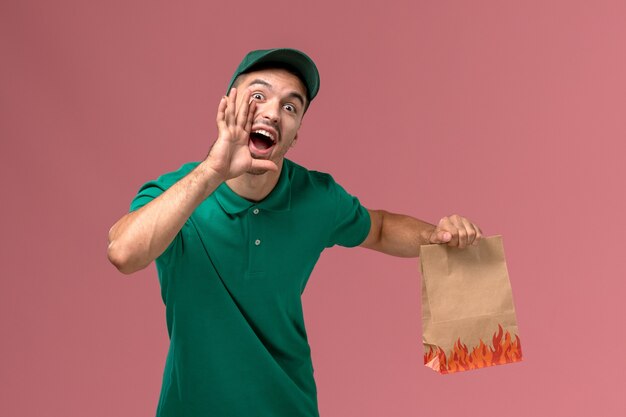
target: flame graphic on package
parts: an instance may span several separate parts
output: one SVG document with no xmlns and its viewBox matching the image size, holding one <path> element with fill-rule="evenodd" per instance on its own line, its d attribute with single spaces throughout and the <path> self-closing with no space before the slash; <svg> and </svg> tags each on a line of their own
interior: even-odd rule
<svg viewBox="0 0 626 417">
<path fill-rule="evenodd" d="M 424 354 L 424 364 L 429 367 L 438 372 L 444 374 L 470 370 L 491 366 L 522 361 L 522 351 L 519 337 L 516 334 L 514 342 L 508 330 L 505 334 L 500 324 L 499 329 L 493 336 L 493 346 L 486 346 L 481 339 L 479 346 L 473 347 L 471 354 L 469 349 L 458 339 L 448 357 L 444 351 L 438 347 L 435 349 L 431 346 L 429 352 Z"/>
</svg>

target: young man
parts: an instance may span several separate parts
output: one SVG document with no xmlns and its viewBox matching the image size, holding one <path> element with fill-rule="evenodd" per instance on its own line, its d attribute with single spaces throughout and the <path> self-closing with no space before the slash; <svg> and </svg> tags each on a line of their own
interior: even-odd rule
<svg viewBox="0 0 626 417">
<path fill-rule="evenodd" d="M 323 250 L 336 244 L 349 247 L 360 246 L 397 256 L 418 257 L 420 244 L 441 243 L 461 247 L 477 243 L 482 233 L 476 225 L 461 216 L 444 217 L 437 226 L 409 217 L 378 210 L 367 210 L 327 174 L 310 171 L 284 158 L 296 139 L 305 111 L 319 90 L 319 74 L 313 61 L 301 51 L 289 49 L 251 51 L 238 67 L 230 83 L 228 95 L 221 98 L 217 113 L 218 136 L 204 161 L 189 164 L 144 185 L 131 204 L 131 210 L 110 229 L 108 255 L 111 262 L 126 275 L 144 268 L 156 259 L 171 344 L 167 358 L 157 416 L 256 416 L 318 417 L 316 390 L 300 298 L 312 269 Z"/>
</svg>

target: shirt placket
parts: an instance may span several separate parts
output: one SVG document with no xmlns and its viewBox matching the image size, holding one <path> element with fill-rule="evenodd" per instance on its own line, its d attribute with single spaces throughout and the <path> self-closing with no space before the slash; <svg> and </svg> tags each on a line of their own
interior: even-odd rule
<svg viewBox="0 0 626 417">
<path fill-rule="evenodd" d="M 259 278 L 265 274 L 263 259 L 266 245 L 262 218 L 264 212 L 257 206 L 253 206 L 248 209 L 247 222 L 248 220 L 249 238 L 249 252 L 247 272 L 247 278 Z"/>
</svg>

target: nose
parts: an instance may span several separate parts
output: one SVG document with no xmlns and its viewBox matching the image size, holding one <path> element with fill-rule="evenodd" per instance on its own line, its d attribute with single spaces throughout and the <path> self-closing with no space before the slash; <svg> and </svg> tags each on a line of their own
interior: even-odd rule
<svg viewBox="0 0 626 417">
<path fill-rule="evenodd" d="M 262 118 L 273 125 L 278 125 L 280 118 L 280 103 L 274 100 L 270 100 L 272 101 L 267 101 L 261 105 L 259 109 L 259 113 Z"/>
</svg>

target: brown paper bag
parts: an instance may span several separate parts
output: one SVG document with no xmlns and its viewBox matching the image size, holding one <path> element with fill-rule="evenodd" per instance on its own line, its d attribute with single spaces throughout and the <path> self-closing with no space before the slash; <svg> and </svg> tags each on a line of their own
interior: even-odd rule
<svg viewBox="0 0 626 417">
<path fill-rule="evenodd" d="M 424 358 L 425 365 L 442 374 L 450 373 L 521 361 L 522 353 L 509 279 L 506 265 L 501 235 L 482 239 L 478 245 L 462 249 L 441 245 L 421 245 L 420 259 L 422 275 L 422 307 Z"/>
</svg>

